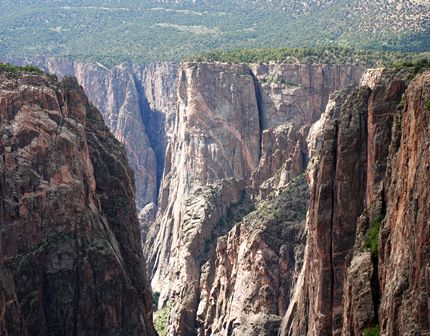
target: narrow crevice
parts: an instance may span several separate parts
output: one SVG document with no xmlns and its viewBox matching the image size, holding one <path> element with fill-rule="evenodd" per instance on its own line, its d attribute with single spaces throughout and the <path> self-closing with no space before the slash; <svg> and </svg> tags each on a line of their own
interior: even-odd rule
<svg viewBox="0 0 430 336">
<path fill-rule="evenodd" d="M 374 325 L 379 325 L 379 311 L 381 296 L 381 292 L 378 274 L 379 274 L 379 253 L 375 255 L 371 253 L 371 260 L 373 267 L 373 272 L 371 278 L 371 289 L 374 317 Z M 386 218 L 386 201 L 384 195 L 386 191 L 382 190 L 381 195 L 382 195 L 381 199 L 381 203 L 380 218 Z"/>
<path fill-rule="evenodd" d="M 0 213 L 0 217 L 1 223 L 5 223 L 5 219 L 6 199 L 5 195 L 6 183 L 6 153 L 3 145 L 2 152 L 2 184 L 0 190 L 0 195 L 2 202 L 2 207 Z M 2 251 L 0 249 L 0 257 Z M 3 138 L 3 132 L 1 135 Z M 1 237 L 1 232 L 0 234 L 0 239 Z"/>
<path fill-rule="evenodd" d="M 332 180 L 331 203 L 331 208 L 330 231 L 330 251 L 329 251 L 331 267 L 330 276 L 330 308 L 331 318 L 333 318 L 334 294 L 335 266 L 333 260 L 333 237 L 334 215 L 335 211 L 336 189 L 336 185 L 337 159 L 338 159 L 337 155 L 338 139 L 339 129 L 338 120 L 334 120 L 334 130 L 333 141 L 334 141 L 332 150 L 333 160 L 333 166 L 331 180 Z"/>
<path fill-rule="evenodd" d="M 256 99 L 258 112 L 259 124 L 259 159 L 261 159 L 262 153 L 262 134 L 266 126 L 264 122 L 264 104 L 262 94 L 262 89 L 260 84 L 258 80 L 252 71 L 250 69 L 250 75 L 252 76 L 254 83 Z"/>
<path fill-rule="evenodd" d="M 371 255 L 371 259 L 373 266 L 373 271 L 371 279 L 371 284 L 372 298 L 374 314 L 374 321 L 373 321 L 375 325 L 379 324 L 379 317 L 380 295 L 380 288 L 378 276 L 378 256 Z"/>
<path fill-rule="evenodd" d="M 79 229 L 82 223 L 83 218 L 82 216 L 80 222 L 74 233 L 75 249 L 77 254 L 77 258 L 75 266 L 75 302 L 73 318 L 74 318 L 74 325 L 73 336 L 79 336 L 78 329 L 79 316 L 80 302 L 80 297 L 81 293 L 80 282 L 81 275 L 80 274 L 81 261 L 80 250 L 80 246 L 78 234 Z"/>
</svg>

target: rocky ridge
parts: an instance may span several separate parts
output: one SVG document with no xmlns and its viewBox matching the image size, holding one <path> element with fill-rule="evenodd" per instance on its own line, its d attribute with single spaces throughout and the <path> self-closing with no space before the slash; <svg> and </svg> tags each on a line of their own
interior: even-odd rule
<svg viewBox="0 0 430 336">
<path fill-rule="evenodd" d="M 315 68 L 309 67 L 311 75 L 302 66 L 262 65 L 249 70 L 243 65 L 187 63 L 181 66 L 178 88 L 180 98 L 174 136 L 168 146 L 157 220 L 150 225 L 146 250 L 153 289 L 160 292 L 159 309 L 167 316 L 166 335 L 297 335 L 359 335 L 380 330 L 382 335 L 425 334 L 428 330 L 428 279 L 426 272 L 429 241 L 426 199 L 428 139 L 428 114 L 424 106 L 428 99 L 428 71 L 414 79 L 413 70 L 368 70 L 362 78 L 360 85 L 340 90 L 327 102 L 331 87 L 354 82 L 362 74 L 349 69 L 323 70 L 323 78 L 315 76 Z M 256 141 L 256 133 L 253 125 L 260 126 L 260 139 Z M 252 108 L 258 116 L 258 124 L 249 113 Z M 404 230 L 404 216 L 412 227 Z M 249 95 L 254 80 L 255 95 Z M 339 74 L 350 80 L 337 81 Z M 307 171 L 308 187 L 302 175 Z M 391 244 L 393 237 L 402 245 Z M 399 209 L 397 204 L 402 204 L 406 211 Z"/>
<path fill-rule="evenodd" d="M 19 75 L 0 72 L 0 178 L 0 204 L 0 335 L 156 335 L 153 325 L 150 292 L 146 279 L 145 264 L 141 250 L 139 224 L 135 209 L 134 179 L 123 148 L 106 127 L 98 110 L 91 105 L 75 79 L 67 78 L 60 82 L 48 75 L 23 74 Z"/>
</svg>

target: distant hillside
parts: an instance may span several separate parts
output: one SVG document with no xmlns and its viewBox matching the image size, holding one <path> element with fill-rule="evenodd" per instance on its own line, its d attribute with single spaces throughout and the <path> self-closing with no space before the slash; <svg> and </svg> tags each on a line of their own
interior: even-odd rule
<svg viewBox="0 0 430 336">
<path fill-rule="evenodd" d="M 430 12 L 429 1 L 390 0 L 262 0 L 258 1 L 244 0 L 178 0 L 174 1 L 156 0 L 112 0 L 25 0 L 13 1 L 0 1 L 0 56 L 33 56 L 37 54 L 46 54 L 113 63 L 130 60 L 137 61 L 178 60 L 187 55 L 213 50 L 222 50 L 252 48 L 309 47 L 331 43 L 368 49 L 414 51 L 430 51 Z"/>
</svg>

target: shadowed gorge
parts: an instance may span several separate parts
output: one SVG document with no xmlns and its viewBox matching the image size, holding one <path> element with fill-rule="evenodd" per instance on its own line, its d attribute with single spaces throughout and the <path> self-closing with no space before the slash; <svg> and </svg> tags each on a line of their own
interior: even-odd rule
<svg viewBox="0 0 430 336">
<path fill-rule="evenodd" d="M 0 2 L 0 336 L 430 336 L 430 0 L 6 0 Z"/>
<path fill-rule="evenodd" d="M 82 317 L 77 312 L 86 305 L 78 298 L 87 291 L 84 279 L 86 262 L 97 271 L 101 259 L 92 265 L 85 249 L 110 255 L 104 249 L 116 251 L 122 271 L 117 276 L 141 292 L 146 321 L 152 320 L 151 305 L 155 308 L 155 324 L 161 335 L 357 335 L 377 328 L 389 335 L 396 335 L 397 330 L 428 331 L 425 284 L 429 280 L 421 270 L 428 266 L 427 249 L 426 191 L 418 186 L 426 184 L 427 155 L 421 155 L 416 165 L 407 163 L 418 153 L 427 153 L 427 131 L 428 72 L 418 73 L 415 66 L 393 69 L 367 69 L 359 65 L 347 65 L 183 63 L 178 66 L 168 63 L 139 67 L 123 65 L 109 71 L 98 65 L 70 62 L 50 58 L 36 61 L 60 74 L 73 73 L 101 106 L 103 114 L 127 149 L 127 160 L 115 140 L 110 136 L 100 139 L 99 133 L 108 134 L 97 111 L 86 102 L 78 109 L 85 118 L 85 140 L 94 176 L 82 178 L 84 202 L 96 202 L 90 208 L 88 218 L 96 218 L 94 205 L 104 219 L 86 229 L 86 241 L 72 229 L 43 240 L 30 249 L 31 256 L 56 250 L 69 239 L 76 240 L 70 251 L 75 286 L 68 289 L 74 301 L 71 325 L 78 331 Z M 12 275 L 30 270 L 28 264 L 3 257 L 2 298 L 9 303 L 2 316 L 13 316 L 9 326 L 26 333 L 28 313 L 33 311 L 43 291 L 30 300 L 25 292 L 33 290 Z M 139 232 L 132 193 L 121 194 L 108 187 L 126 181 L 130 187 L 135 182 L 129 173 L 120 173 L 110 158 L 116 154 L 121 167 L 129 161 L 135 165 L 149 162 L 132 160 L 142 152 L 151 153 L 154 165 L 145 167 L 136 183 L 143 196 L 153 193 L 141 209 Z M 399 220 L 412 212 L 412 222 L 420 233 L 418 241 L 399 231 Z M 45 108 L 50 116 L 54 107 L 66 114 L 73 111 L 59 90 Z M 35 147 L 36 132 L 26 130 L 13 141 L 15 148 Z M 68 163 L 62 166 L 58 185 L 73 181 L 73 167 Z M 128 136 L 138 123 L 146 143 L 133 143 Z M 402 201 L 404 187 L 412 191 L 404 206 L 411 210 L 398 212 L 396 204 Z M 19 200 L 19 211 L 3 211 L 3 215 L 16 212 L 17 219 L 28 213 L 26 202 Z M 404 246 L 410 246 L 417 254 L 416 266 L 409 268 L 411 255 L 405 254 Z M 47 322 L 44 330 L 56 330 L 64 313 Z M 60 88 L 81 90 L 73 80 L 66 78 Z M 151 304 L 144 273 L 145 267 L 156 301 Z M 139 184 L 148 176 L 154 176 L 152 190 Z M 409 187 L 400 186 L 396 174 L 406 174 Z M 393 270 L 398 268 L 417 281 L 410 282 Z M 140 259 L 140 233 L 143 240 L 143 252 L 147 265 Z M 125 302 L 134 302 L 138 297 L 125 293 Z M 125 218 L 134 225 L 128 231 L 123 228 Z M 402 163 L 418 170 L 412 171 L 398 168 Z M 4 116 L 13 117 L 17 111 L 9 108 Z M 403 247 L 391 244 L 394 235 Z M 61 130 L 69 124 L 67 119 L 58 126 Z M 53 153 L 46 162 L 60 159 Z M 104 321 L 102 312 L 92 318 Z M 133 237 L 134 245 L 122 245 Z M 150 328 L 136 334 L 152 333 Z M 391 259 L 393 247 L 398 257 Z M 161 151 L 167 154 L 160 162 Z M 23 78 L 39 78 L 29 74 Z M 76 273 L 78 265 L 85 269 Z M 111 91 L 112 86 L 124 89 Z M 97 278 L 93 290 L 97 293 Z"/>
</svg>

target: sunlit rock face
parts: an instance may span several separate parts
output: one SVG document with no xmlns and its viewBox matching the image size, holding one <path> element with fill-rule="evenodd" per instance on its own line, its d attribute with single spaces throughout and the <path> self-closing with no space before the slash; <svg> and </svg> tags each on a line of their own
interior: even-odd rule
<svg viewBox="0 0 430 336">
<path fill-rule="evenodd" d="M 290 292 L 297 280 L 302 263 L 304 250 L 304 222 L 308 197 L 307 185 L 303 176 L 308 162 L 307 138 L 311 125 L 318 120 L 326 105 L 331 92 L 359 81 L 365 68 L 358 66 L 285 65 L 233 65 L 218 63 L 185 63 L 180 65 L 178 73 L 178 108 L 172 136 L 168 141 L 156 220 L 148 225 L 144 252 L 148 260 L 148 272 L 151 276 L 153 291 L 161 292 L 159 308 L 168 307 L 171 315 L 167 324 L 168 335 L 220 335 L 235 332 L 242 335 L 272 335 L 276 333 L 290 300 Z"/>
</svg>

